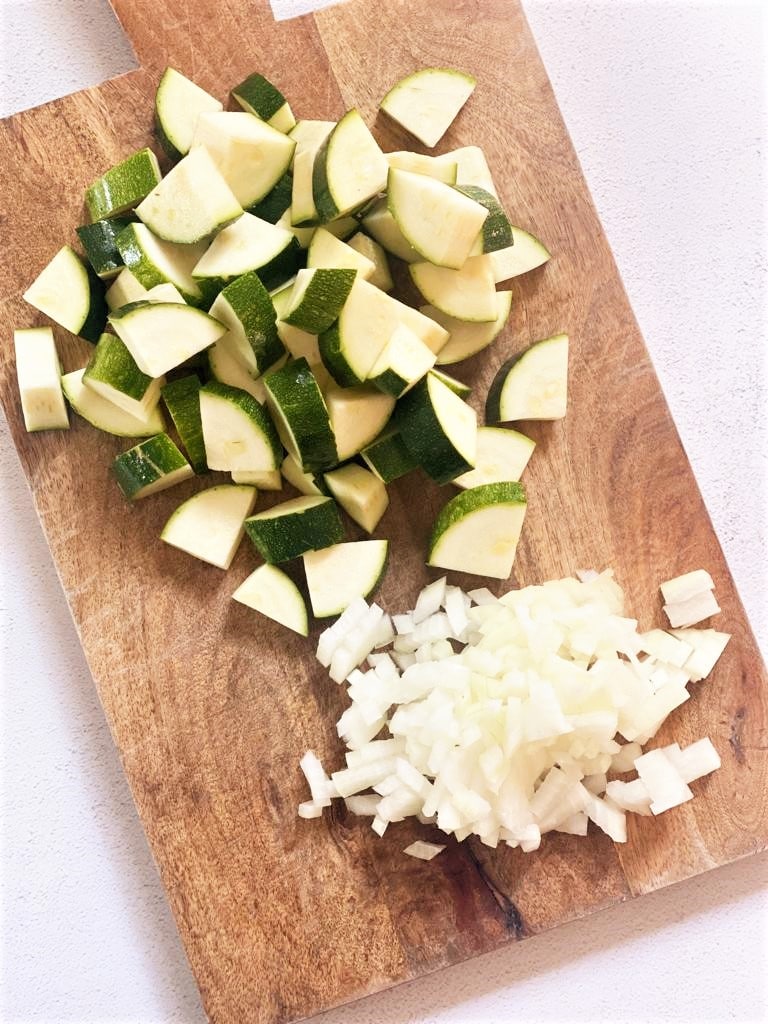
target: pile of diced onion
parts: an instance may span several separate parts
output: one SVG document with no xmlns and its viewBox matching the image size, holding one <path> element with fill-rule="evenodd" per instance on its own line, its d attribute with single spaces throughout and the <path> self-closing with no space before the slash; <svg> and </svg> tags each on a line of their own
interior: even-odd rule
<svg viewBox="0 0 768 1024">
<path fill-rule="evenodd" d="M 719 767 L 720 759 L 708 737 L 682 749 L 676 743 L 644 753 L 642 749 L 674 709 L 689 699 L 688 685 L 705 679 L 727 644 L 729 634 L 689 627 L 718 611 L 710 575 L 700 569 L 662 585 L 666 614 L 675 629 L 638 633 L 636 620 L 624 616 L 622 592 L 609 569 L 511 591 L 498 599 L 486 588 L 465 593 L 442 578 L 423 589 L 412 611 L 390 617 L 377 605 L 358 599 L 320 637 L 316 656 L 337 683 L 346 682 L 350 704 L 338 721 L 337 732 L 346 745 L 346 766 L 328 776 L 314 752 L 307 752 L 301 762 L 312 796 L 298 807 L 302 818 L 320 817 L 333 798 L 342 798 L 351 813 L 371 817 L 373 830 L 381 836 L 389 825 L 413 816 L 460 841 L 473 835 L 492 848 L 501 842 L 528 852 L 537 849 L 546 831 L 586 835 L 590 820 L 617 842 L 626 842 L 626 812 L 653 816 L 693 798 L 689 784 Z M 418 840 L 404 852 L 429 860 L 445 846 Z"/>
</svg>

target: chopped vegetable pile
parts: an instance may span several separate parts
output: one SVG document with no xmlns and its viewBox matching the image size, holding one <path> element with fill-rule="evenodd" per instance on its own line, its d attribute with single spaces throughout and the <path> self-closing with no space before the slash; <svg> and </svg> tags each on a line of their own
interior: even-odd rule
<svg viewBox="0 0 768 1024">
<path fill-rule="evenodd" d="M 372 829 L 382 836 L 389 825 L 413 816 L 460 841 L 472 835 L 493 848 L 501 842 L 528 852 L 537 849 L 545 832 L 556 831 L 586 836 L 589 820 L 618 843 L 627 841 L 626 814 L 657 815 L 694 797 L 689 784 L 720 767 L 720 757 L 707 737 L 682 749 L 675 743 L 643 753 L 642 747 L 653 738 L 673 710 L 689 699 L 688 685 L 708 676 L 730 637 L 709 628 L 638 633 L 636 620 L 624 617 L 623 595 L 610 570 L 513 590 L 498 599 L 485 588 L 465 593 L 442 578 L 424 588 L 411 612 L 390 617 L 379 607 L 357 599 L 320 638 L 316 655 L 337 683 L 346 682 L 350 703 L 336 727 L 347 748 L 346 766 L 328 776 L 316 756 L 308 751 L 301 763 L 312 797 L 298 807 L 301 818 L 320 817 L 333 798 L 343 798 L 350 813 L 372 817 Z M 707 573 L 692 573 L 662 585 L 664 595 L 696 587 Z M 445 846 L 419 841 L 403 852 L 429 860 Z"/>
</svg>

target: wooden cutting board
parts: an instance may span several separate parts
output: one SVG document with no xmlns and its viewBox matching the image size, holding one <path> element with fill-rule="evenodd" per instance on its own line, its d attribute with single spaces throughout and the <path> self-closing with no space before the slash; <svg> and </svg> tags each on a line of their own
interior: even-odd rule
<svg viewBox="0 0 768 1024">
<path fill-rule="evenodd" d="M 358 0 L 298 21 L 275 23 L 266 0 L 111 0 L 136 50 L 142 69 L 2 122 L 0 160 L 3 248 L 0 264 L 0 396 L 109 722 L 209 1016 L 218 1024 L 269 1024 L 301 1018 L 764 849 L 768 835 L 768 688 L 756 646 L 643 343 L 536 48 L 517 0 Z M 332 726 L 344 699 L 313 659 L 311 646 L 229 600 L 231 593 L 257 562 L 247 543 L 226 575 L 160 543 L 158 532 L 175 505 L 201 486 L 196 480 L 132 507 L 122 501 L 107 470 L 125 442 L 97 432 L 73 415 L 69 433 L 25 434 L 15 387 L 11 328 L 45 322 L 19 295 L 83 218 L 82 190 L 98 174 L 152 138 L 152 100 L 159 74 L 169 62 L 219 96 L 257 67 L 280 85 L 300 117 L 334 118 L 355 104 L 373 124 L 378 100 L 399 76 L 421 65 L 454 65 L 477 74 L 478 89 L 444 141 L 444 149 L 477 142 L 484 147 L 511 219 L 543 238 L 555 256 L 546 267 L 514 282 L 515 305 L 509 327 L 493 350 L 459 368 L 481 399 L 499 363 L 527 343 L 565 328 L 572 338 L 571 408 L 565 422 L 530 426 L 539 446 L 526 475 L 530 504 L 513 583 L 528 584 L 588 566 L 613 566 L 643 627 L 661 623 L 658 581 L 700 565 L 712 571 L 723 611 L 716 624 L 734 636 L 711 681 L 699 685 L 662 733 L 661 742 L 711 736 L 723 759 L 722 771 L 696 785 L 697 799 L 657 819 L 632 820 L 628 845 L 617 847 L 603 835 L 548 837 L 535 855 L 465 842 L 426 865 L 400 855 L 420 827 L 393 826 L 383 840 L 338 808 L 319 822 L 297 820 L 296 805 L 306 795 L 297 760 L 311 746 L 334 768 L 342 763 Z M 382 598 L 390 610 L 407 608 L 426 578 L 422 557 L 430 521 L 449 492 L 409 477 L 394 486 L 382 532 L 398 541 Z M 56 328 L 66 371 L 85 364 L 88 346 Z M 412 148 L 412 140 L 378 119 L 375 128 L 385 148 Z"/>
</svg>

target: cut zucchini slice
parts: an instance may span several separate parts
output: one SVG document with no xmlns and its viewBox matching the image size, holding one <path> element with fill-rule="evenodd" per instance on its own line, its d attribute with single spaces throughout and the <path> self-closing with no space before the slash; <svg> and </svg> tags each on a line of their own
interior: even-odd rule
<svg viewBox="0 0 768 1024">
<path fill-rule="evenodd" d="M 193 138 L 193 146 L 202 145 L 208 151 L 221 174 L 239 203 L 244 209 L 266 198 L 290 167 L 296 144 L 285 135 L 250 113 L 221 111 L 201 114 L 197 121 Z"/>
<path fill-rule="evenodd" d="M 388 507 L 389 500 L 385 485 L 380 478 L 364 467 L 351 463 L 324 474 L 324 482 L 333 497 L 352 519 L 368 533 L 373 533 Z"/>
<path fill-rule="evenodd" d="M 519 481 L 522 473 L 531 457 L 535 447 L 535 441 L 512 429 L 484 426 L 478 428 L 477 440 L 476 464 L 474 469 L 453 480 L 453 483 L 463 489 L 473 488 L 481 485 L 509 481 Z"/>
<path fill-rule="evenodd" d="M 249 207 L 247 211 L 263 220 L 273 224 L 278 223 L 285 213 L 290 210 L 292 193 L 293 175 L 289 169 L 279 180 L 271 191 L 259 202 Z"/>
<path fill-rule="evenodd" d="M 427 302 L 455 319 L 475 323 L 488 323 L 498 321 L 498 302 L 490 257 L 485 254 L 469 258 L 460 270 L 454 270 L 424 262 L 412 264 L 409 270 L 414 283 Z"/>
<path fill-rule="evenodd" d="M 161 182 L 161 174 L 156 156 L 147 148 L 143 148 L 110 169 L 101 177 L 92 183 L 86 191 L 85 200 L 92 220 L 95 221 L 116 216 L 134 208 Z"/>
<path fill-rule="evenodd" d="M 397 398 L 402 396 L 431 370 L 435 362 L 436 356 L 408 327 L 400 326 L 395 331 L 379 356 L 370 373 L 369 380 L 376 387 L 385 393 Z"/>
<path fill-rule="evenodd" d="M 431 478 L 441 485 L 474 468 L 476 458 L 477 428 L 475 412 L 446 385 L 431 372 L 399 402 L 396 415 L 396 424 L 409 451 Z"/>
<path fill-rule="evenodd" d="M 320 389 L 306 359 L 300 358 L 287 363 L 283 368 L 266 376 L 264 382 L 267 394 L 267 405 L 277 428 L 278 433 L 289 453 L 294 455 L 304 471 L 322 470 L 337 463 L 336 445 L 327 407 Z"/>
<path fill-rule="evenodd" d="M 405 475 L 415 469 L 418 464 L 403 441 L 399 432 L 394 428 L 386 428 L 383 433 L 359 453 L 375 475 L 386 484 Z"/>
<path fill-rule="evenodd" d="M 162 378 L 153 378 L 141 371 L 127 348 L 120 338 L 110 333 L 104 333 L 97 344 L 83 374 L 83 383 L 104 398 L 138 419 L 144 420 L 160 400 L 160 389 L 164 382 Z"/>
<path fill-rule="evenodd" d="M 302 494 L 308 496 L 321 495 L 325 492 L 320 487 L 314 474 L 303 470 L 293 454 L 288 453 L 285 458 L 281 467 L 281 471 L 283 478 Z"/>
<path fill-rule="evenodd" d="M 170 242 L 186 244 L 199 242 L 238 218 L 244 212 L 207 149 L 201 146 L 194 146 L 136 208 L 136 213 L 155 235 Z"/>
<path fill-rule="evenodd" d="M 322 222 L 330 221 L 354 211 L 386 188 L 388 164 L 376 141 L 357 110 L 353 108 L 341 119 L 321 146 L 314 160 L 313 177 L 313 192 L 315 205 Z"/>
<path fill-rule="evenodd" d="M 231 91 L 231 95 L 244 111 L 259 118 L 275 129 L 283 133 L 289 133 L 297 125 L 291 109 L 283 94 L 267 79 L 259 73 L 253 73 Z"/>
<path fill-rule="evenodd" d="M 294 237 L 300 249 L 307 250 L 310 243 L 317 229 L 315 226 L 305 227 L 297 227 L 292 224 L 290 208 L 285 212 L 276 223 L 277 226 L 291 233 Z"/>
<path fill-rule="evenodd" d="M 124 267 L 124 262 L 116 243 L 117 236 L 130 224 L 128 220 L 117 218 L 111 218 L 78 227 L 76 231 L 87 258 L 95 273 L 103 280 L 110 280 L 117 276 Z"/>
<path fill-rule="evenodd" d="M 477 254 L 492 253 L 513 245 L 512 228 L 508 218 L 496 196 L 481 187 L 473 185 L 457 185 L 455 189 L 481 205 L 488 211 L 488 215 L 483 225 L 482 231 L 476 242 L 475 250 Z"/>
<path fill-rule="evenodd" d="M 307 119 L 300 119 L 288 134 L 296 142 L 298 151 L 310 147 L 318 147 L 323 143 L 338 122 Z"/>
<path fill-rule="evenodd" d="M 118 436 L 135 437 L 151 436 L 163 432 L 166 427 L 159 406 L 155 406 L 144 418 L 138 418 L 130 414 L 85 385 L 83 381 L 84 368 L 64 375 L 61 379 L 63 391 L 70 405 L 75 412 L 94 426 L 104 432 Z"/>
<path fill-rule="evenodd" d="M 72 333 L 92 342 L 96 342 L 102 333 L 107 315 L 104 284 L 91 268 L 87 267 L 70 246 L 63 246 L 24 293 L 23 298 L 31 305 Z"/>
<path fill-rule="evenodd" d="M 172 67 L 167 67 L 160 80 L 155 99 L 155 121 L 158 138 L 163 148 L 170 158 L 175 160 L 187 154 L 190 150 L 198 117 L 202 114 L 223 110 L 223 104 Z"/>
<path fill-rule="evenodd" d="M 184 300 L 193 305 L 204 305 L 209 296 L 192 276 L 192 271 L 206 250 L 206 243 L 191 245 L 179 245 L 164 241 L 153 234 L 147 226 L 141 223 L 131 223 L 123 230 L 116 241 L 122 259 L 137 281 L 147 290 L 166 283 L 171 284 L 179 290 Z M 126 301 L 135 301 L 132 297 Z"/>
<path fill-rule="evenodd" d="M 404 151 L 385 153 L 385 157 L 390 168 L 394 168 L 428 176 L 450 185 L 456 184 L 458 163 L 446 157 L 442 156 L 437 157 Z"/>
<path fill-rule="evenodd" d="M 208 471 L 202 428 L 199 393 L 201 386 L 199 378 L 192 374 L 166 384 L 160 389 L 163 399 L 195 473 L 199 475 Z"/>
<path fill-rule="evenodd" d="M 141 371 L 152 377 L 161 377 L 213 343 L 226 332 L 226 327 L 205 312 L 185 304 L 173 303 L 154 303 L 144 301 L 127 306 L 110 314 L 109 321 L 130 352 Z"/>
<path fill-rule="evenodd" d="M 160 302 L 169 303 L 185 304 L 185 300 L 183 296 L 173 284 L 166 283 L 155 286 L 147 291 L 144 297 L 144 301 L 156 303 Z"/>
<path fill-rule="evenodd" d="M 340 542 L 343 537 L 343 526 L 337 506 L 330 498 L 323 496 L 302 496 L 277 505 L 246 520 L 245 527 L 249 538 L 266 562 L 271 564 L 284 562 L 302 555 L 307 551 L 318 550 Z"/>
<path fill-rule="evenodd" d="M 61 370 L 52 329 L 47 327 L 14 330 L 14 341 L 17 378 L 25 427 L 28 432 L 52 429 L 69 429 L 69 419 L 62 389 Z"/>
<path fill-rule="evenodd" d="M 168 488 L 193 476 L 193 469 L 167 434 L 161 433 L 140 443 L 117 457 L 114 461 L 112 469 L 120 489 L 128 500 L 138 500 Z"/>
<path fill-rule="evenodd" d="M 276 313 L 269 294 L 256 273 L 251 272 L 239 277 L 226 286 L 217 297 L 210 309 L 210 315 L 226 326 L 228 331 L 217 341 L 217 346 L 229 349 L 235 359 L 239 360 L 254 379 L 259 376 L 275 363 L 286 351 L 278 336 L 276 324 Z"/>
<path fill-rule="evenodd" d="M 263 381 L 265 374 L 277 369 L 285 363 L 287 356 L 282 357 L 261 377 L 254 379 L 248 372 L 241 361 L 234 356 L 229 348 L 223 347 L 216 343 L 207 350 L 208 368 L 213 379 L 245 391 L 251 395 L 258 401 L 263 404 L 266 398 L 266 393 Z"/>
<path fill-rule="evenodd" d="M 407 242 L 426 260 L 437 266 L 458 270 L 463 267 L 490 213 L 486 207 L 457 189 L 433 178 L 394 168 L 388 172 L 388 207 Z"/>
<path fill-rule="evenodd" d="M 107 308 L 111 311 L 118 309 L 125 305 L 145 298 L 147 290 L 137 279 L 128 268 L 123 268 L 107 290 L 105 296 Z"/>
<path fill-rule="evenodd" d="M 368 257 L 334 236 L 325 228 L 321 227 L 316 230 L 309 245 L 307 255 L 307 268 L 342 268 L 356 270 L 362 279 L 368 279 L 372 277 L 376 269 L 375 265 Z"/>
<path fill-rule="evenodd" d="M 513 226 L 512 231 L 513 243 L 510 248 L 505 248 L 491 254 L 495 281 L 499 283 L 528 272 L 544 264 L 551 258 L 551 254 L 539 240 L 529 233 L 520 228 Z"/>
<path fill-rule="evenodd" d="M 533 344 L 522 353 L 511 358 L 499 370 L 490 388 L 486 404 L 486 420 L 491 423 L 525 420 L 555 420 L 565 417 L 567 406 L 568 363 L 568 335 L 560 334 Z"/>
<path fill-rule="evenodd" d="M 256 569 L 240 586 L 232 595 L 233 599 L 247 606 L 302 636 L 308 636 L 308 616 L 305 602 L 295 583 L 281 570 L 272 565 L 266 564 Z"/>
<path fill-rule="evenodd" d="M 337 453 L 339 462 L 345 461 L 355 455 L 370 444 L 381 432 L 389 420 L 395 407 L 395 399 L 372 387 L 364 387 L 342 388 L 332 383 L 325 391 L 325 400 L 336 442 Z"/>
<path fill-rule="evenodd" d="M 433 374 L 454 392 L 458 396 L 464 400 L 468 398 L 472 391 L 471 387 L 451 376 L 433 367 Z"/>
<path fill-rule="evenodd" d="M 467 73 L 449 68 L 425 68 L 411 74 L 397 82 L 381 100 L 380 109 L 429 148 L 436 146 L 472 93 L 476 84 L 476 79 Z"/>
<path fill-rule="evenodd" d="M 479 186 L 498 198 L 498 193 L 486 158 L 481 148 L 476 146 L 466 146 L 442 155 L 441 159 L 457 161 L 457 173 L 456 184 Z"/>
<path fill-rule="evenodd" d="M 355 600 L 367 600 L 379 586 L 387 569 L 389 542 L 382 539 L 343 543 L 319 551 L 305 553 L 303 560 L 312 611 L 316 618 L 327 618 L 339 615 Z"/>
<path fill-rule="evenodd" d="M 317 336 L 290 325 L 280 320 L 277 325 L 279 335 L 290 355 L 294 359 L 305 358 L 314 372 L 319 366 L 323 376 L 327 378 L 327 373 L 321 361 Z"/>
<path fill-rule="evenodd" d="M 475 323 L 459 320 L 446 314 L 433 306 L 421 306 L 421 312 L 441 324 L 450 334 L 449 340 L 440 350 L 437 356 L 437 365 L 449 365 L 471 357 L 489 346 L 499 335 L 509 319 L 512 303 L 512 291 L 495 292 L 497 315 L 495 321 L 484 323 Z"/>
<path fill-rule="evenodd" d="M 279 470 L 269 470 L 261 472 L 233 471 L 231 475 L 233 483 L 240 484 L 246 484 L 254 486 L 259 490 L 274 491 L 282 490 L 283 480 Z"/>
<path fill-rule="evenodd" d="M 337 321 L 330 329 L 319 336 L 320 353 L 324 363 L 336 382 L 343 386 L 353 386 L 366 380 L 380 354 L 398 326 L 405 325 L 435 353 L 448 339 L 448 333 L 438 324 L 383 292 L 368 282 L 357 278 Z"/>
<path fill-rule="evenodd" d="M 438 515 L 430 538 L 428 564 L 433 567 L 506 580 L 510 576 L 526 510 L 526 496 L 522 485 L 514 482 L 502 482 L 484 485 L 463 491 L 450 500 Z"/>
<path fill-rule="evenodd" d="M 255 487 L 239 485 L 219 485 L 195 494 L 176 509 L 167 522 L 161 534 L 161 539 L 170 545 L 221 569 L 229 569 L 244 534 L 244 523 L 251 512 L 258 496 Z"/>
<path fill-rule="evenodd" d="M 231 225 L 220 232 L 196 265 L 193 272 L 196 278 L 209 278 L 224 283 L 252 271 L 256 273 L 267 289 L 272 290 L 297 273 L 299 248 L 294 236 L 283 228 L 246 213 Z"/>
<path fill-rule="evenodd" d="M 272 421 L 260 403 L 246 392 L 213 380 L 201 388 L 199 396 L 202 429 L 207 463 L 210 469 L 231 472 L 263 472 L 279 469 L 282 459 L 282 449 Z"/>
<path fill-rule="evenodd" d="M 375 204 L 362 218 L 362 225 L 365 231 L 370 235 L 389 253 L 408 263 L 418 262 L 423 258 L 405 237 L 388 207 L 388 200 L 386 196 Z"/>
<path fill-rule="evenodd" d="M 307 148 L 297 153 L 293 165 L 293 177 L 291 207 L 290 217 L 292 226 L 297 227 L 305 227 L 316 226 L 319 222 L 319 216 L 314 202 L 313 185 L 313 171 L 317 148 Z"/>
<path fill-rule="evenodd" d="M 348 240 L 347 245 L 373 264 L 373 272 L 360 274 L 372 284 L 385 292 L 391 291 L 394 286 L 389 266 L 387 255 L 383 247 L 377 242 L 359 230 Z"/>
<path fill-rule="evenodd" d="M 329 328 L 337 319 L 349 295 L 357 274 L 356 270 L 336 268 L 306 268 L 298 272 L 287 310 L 282 318 L 287 324 L 297 327 L 311 334 L 318 335 Z"/>
</svg>

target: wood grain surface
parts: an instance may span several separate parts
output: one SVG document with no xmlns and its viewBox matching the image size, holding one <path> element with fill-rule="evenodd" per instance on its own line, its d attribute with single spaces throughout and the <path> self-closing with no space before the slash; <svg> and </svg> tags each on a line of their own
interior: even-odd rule
<svg viewBox="0 0 768 1024">
<path fill-rule="evenodd" d="M 763 849 L 768 838 L 768 696 L 764 668 L 620 281 L 536 48 L 517 0 L 356 0 L 300 20 L 275 24 L 266 0 L 112 1 L 143 67 L 108 83 L 10 118 L 0 125 L 2 248 L 0 256 L 0 397 L 91 669 L 209 1017 L 217 1024 L 274 1024 L 301 1018 Z M 560 423 L 526 425 L 539 446 L 526 475 L 530 506 L 512 583 L 528 584 L 588 566 L 613 567 L 643 628 L 662 623 L 657 582 L 697 566 L 712 571 L 722 611 L 716 625 L 735 634 L 712 679 L 698 687 L 661 733 L 660 742 L 711 736 L 723 759 L 722 771 L 695 785 L 697 799 L 657 819 L 632 819 L 628 844 L 617 848 L 605 835 L 548 837 L 535 855 L 465 842 L 426 865 L 399 852 L 423 828 L 397 825 L 379 840 L 364 823 L 336 808 L 321 821 L 300 821 L 295 806 L 306 795 L 297 760 L 310 746 L 334 769 L 343 758 L 332 727 L 344 699 L 312 657 L 312 646 L 229 599 L 257 560 L 246 543 L 227 574 L 160 543 L 158 531 L 176 504 L 202 486 L 197 479 L 132 507 L 120 500 L 108 465 L 126 442 L 97 432 L 73 415 L 71 431 L 26 435 L 15 386 L 11 328 L 46 322 L 19 295 L 84 217 L 82 191 L 96 175 L 152 139 L 152 100 L 159 73 L 169 62 L 221 97 L 255 68 L 279 83 L 299 116 L 330 118 L 357 104 L 386 148 L 414 148 L 412 140 L 375 116 L 377 101 L 401 74 L 421 65 L 456 65 L 478 75 L 477 91 L 440 146 L 483 145 L 510 218 L 543 238 L 555 256 L 548 265 L 514 282 L 514 314 L 496 346 L 459 368 L 480 402 L 499 363 L 527 343 L 562 329 L 573 339 L 570 412 Z M 410 477 L 394 485 L 381 532 L 397 543 L 381 599 L 391 611 L 409 606 L 428 576 L 422 560 L 429 524 L 450 491 Z M 89 346 L 55 328 L 66 371 L 84 365 Z"/>
</svg>

